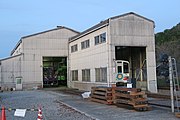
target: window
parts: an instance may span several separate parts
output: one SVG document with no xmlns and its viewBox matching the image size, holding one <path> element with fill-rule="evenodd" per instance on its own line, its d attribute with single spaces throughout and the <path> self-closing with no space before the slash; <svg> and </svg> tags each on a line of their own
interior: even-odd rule
<svg viewBox="0 0 180 120">
<path fill-rule="evenodd" d="M 129 73 L 129 65 L 128 67 L 129 64 L 124 62 L 123 66 L 124 68 L 124 73 Z"/>
<path fill-rule="evenodd" d="M 81 49 L 84 49 L 89 47 L 90 46 L 89 42 L 89 38 L 88 40 L 81 42 Z"/>
<path fill-rule="evenodd" d="M 95 70 L 96 78 L 96 82 L 107 82 L 107 68 L 96 68 Z"/>
<path fill-rule="evenodd" d="M 100 34 L 100 39 L 101 43 L 107 42 L 106 41 L 106 33 L 102 33 L 104 34 Z"/>
<path fill-rule="evenodd" d="M 73 70 L 71 71 L 72 75 L 72 81 L 78 81 L 78 70 Z"/>
<path fill-rule="evenodd" d="M 82 72 L 82 81 L 88 81 L 89 83 L 90 79 L 90 69 L 83 69 Z"/>
<path fill-rule="evenodd" d="M 95 45 L 99 44 L 100 43 L 99 38 L 99 36 L 96 36 L 94 37 L 95 41 Z"/>
<path fill-rule="evenodd" d="M 71 53 L 77 51 L 78 49 L 77 44 L 76 44 L 72 46 L 71 47 Z"/>
<path fill-rule="evenodd" d="M 106 42 L 106 33 L 103 33 L 99 35 L 94 37 L 95 43 L 95 45 Z"/>
<path fill-rule="evenodd" d="M 100 68 L 96 68 L 95 70 L 96 78 L 96 82 L 100 81 Z"/>
<path fill-rule="evenodd" d="M 122 66 L 118 66 L 118 73 L 122 73 Z"/>
</svg>

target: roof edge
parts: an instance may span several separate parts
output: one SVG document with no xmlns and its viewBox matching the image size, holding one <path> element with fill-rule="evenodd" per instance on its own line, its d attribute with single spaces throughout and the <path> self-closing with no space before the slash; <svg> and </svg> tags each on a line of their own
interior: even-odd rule
<svg viewBox="0 0 180 120">
<path fill-rule="evenodd" d="M 80 32 L 77 31 L 67 27 L 63 26 L 57 26 L 56 28 L 44 31 L 33 34 L 22 37 L 22 39 L 34 36 L 45 33 L 57 30 L 62 29 L 67 29 L 74 32 L 79 34 Z"/>
<path fill-rule="evenodd" d="M 145 17 L 138 14 L 134 12 L 130 12 L 120 15 L 115 16 L 110 18 L 111 19 L 115 19 L 119 17 L 128 16 L 126 15 L 132 14 L 141 18 L 142 18 L 146 20 L 154 23 L 154 21 Z"/>
<path fill-rule="evenodd" d="M 79 38 L 80 38 L 90 33 L 103 26 L 110 23 L 108 22 L 112 19 L 114 19 L 125 16 L 132 14 L 139 17 L 151 22 L 153 22 L 154 25 L 154 21 L 145 17 L 142 16 L 133 12 L 129 12 L 121 15 L 116 15 L 118 16 L 111 17 L 105 20 L 100 22 L 100 23 L 97 24 L 82 32 L 80 34 L 70 38 L 69 41 L 70 42 L 72 42 L 78 39 Z M 155 25 L 154 26 L 155 28 Z"/>
<path fill-rule="evenodd" d="M 23 53 L 20 53 L 20 54 L 12 56 L 11 56 L 4 58 L 0 59 L 0 62 L 6 60 L 16 57 L 23 55 Z"/>
<path fill-rule="evenodd" d="M 21 37 L 21 38 L 18 42 L 14 48 L 11 52 L 10 54 L 12 57 L 12 55 L 20 44 L 22 43 L 22 39 L 23 39 L 34 36 L 45 33 L 56 30 L 63 29 L 67 29 L 78 34 L 79 34 L 81 33 L 77 31 L 68 27 L 62 26 L 57 26 L 56 28 L 48 30 L 41 32 L 40 32 L 33 34 Z"/>
<path fill-rule="evenodd" d="M 102 28 L 109 25 L 109 22 L 104 23 L 101 25 L 102 22 L 98 23 L 100 24 L 95 25 L 92 27 L 88 29 L 77 35 L 70 38 L 69 39 L 69 43 L 73 42 L 73 41 L 77 40 L 77 39 L 82 37 L 93 32 Z M 103 22 L 104 22 L 104 21 L 103 20 Z M 97 28 L 97 26 L 98 26 L 98 27 Z"/>
<path fill-rule="evenodd" d="M 10 55 L 12 56 L 15 51 L 22 42 L 22 37 L 18 42 L 14 48 L 11 52 Z"/>
</svg>

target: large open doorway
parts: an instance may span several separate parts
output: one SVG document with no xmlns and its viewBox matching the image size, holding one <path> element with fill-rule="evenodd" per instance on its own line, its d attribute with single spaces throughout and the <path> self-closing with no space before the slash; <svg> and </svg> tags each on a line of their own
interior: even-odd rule
<svg viewBox="0 0 180 120">
<path fill-rule="evenodd" d="M 66 86 L 67 84 L 67 58 L 65 57 L 43 57 L 43 87 L 58 86 Z"/>
<path fill-rule="evenodd" d="M 145 89 L 147 88 L 147 72 L 146 65 L 147 67 L 146 62 L 146 47 L 140 47 L 124 46 L 126 47 L 122 46 L 116 46 L 115 49 L 115 54 L 116 60 L 124 60 L 129 62 L 130 64 L 130 74 L 131 82 L 133 83 L 133 87 L 137 87 L 140 88 L 138 87 Z"/>
</svg>

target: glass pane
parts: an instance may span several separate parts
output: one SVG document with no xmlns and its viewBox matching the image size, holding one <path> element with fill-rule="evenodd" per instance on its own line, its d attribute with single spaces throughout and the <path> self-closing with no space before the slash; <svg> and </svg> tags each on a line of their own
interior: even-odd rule
<svg viewBox="0 0 180 120">
<path fill-rule="evenodd" d="M 98 44 L 99 44 L 99 36 L 96 36 L 95 39 L 95 45 Z"/>
<path fill-rule="evenodd" d="M 106 33 L 104 33 L 100 35 L 100 38 L 102 43 L 105 42 L 106 42 Z"/>
<path fill-rule="evenodd" d="M 87 49 L 90 45 L 89 44 L 89 40 L 87 40 L 86 43 L 86 47 Z"/>
<path fill-rule="evenodd" d="M 107 80 L 107 68 L 102 68 L 102 82 L 106 82 Z"/>
<path fill-rule="evenodd" d="M 76 70 L 75 73 L 75 80 L 78 81 L 78 70 Z"/>
<path fill-rule="evenodd" d="M 100 69 L 98 68 L 95 69 L 96 75 L 96 80 L 97 82 L 100 81 Z"/>
<path fill-rule="evenodd" d="M 77 43 L 75 46 L 75 51 L 79 50 L 77 48 Z"/>
<path fill-rule="evenodd" d="M 124 73 L 129 73 L 129 64 L 124 62 L 123 67 L 124 65 Z"/>
<path fill-rule="evenodd" d="M 81 42 L 81 49 L 84 49 L 84 42 Z"/>
<path fill-rule="evenodd" d="M 82 70 L 82 81 L 85 81 L 85 72 L 86 71 Z"/>
<path fill-rule="evenodd" d="M 17 84 L 21 84 L 21 78 L 17 78 L 17 80 L 16 78 Z"/>
<path fill-rule="evenodd" d="M 90 81 L 90 70 L 88 68 L 87 73 L 87 81 Z"/>
<path fill-rule="evenodd" d="M 122 66 L 118 66 L 118 73 L 122 73 Z"/>
</svg>

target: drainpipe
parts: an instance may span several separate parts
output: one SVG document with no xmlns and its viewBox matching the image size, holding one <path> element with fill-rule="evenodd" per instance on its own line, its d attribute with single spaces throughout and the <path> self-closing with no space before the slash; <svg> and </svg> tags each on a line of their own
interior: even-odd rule
<svg viewBox="0 0 180 120">
<path fill-rule="evenodd" d="M 110 68 L 111 66 L 109 65 L 113 64 L 109 62 L 111 62 L 110 58 L 111 60 L 111 48 L 110 44 L 111 46 L 110 40 L 111 36 L 110 38 L 110 19 L 108 19 L 108 23 L 109 23 L 107 27 L 107 35 L 106 33 L 107 37 L 107 43 L 108 51 L 107 49 L 108 57 L 108 61 L 107 66 L 108 72 L 109 74 L 107 80 L 108 78 L 107 83 L 108 83 L 108 87 L 110 87 L 110 77 L 111 79 L 110 75 L 111 77 L 110 72 L 111 71 Z"/>
</svg>

